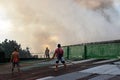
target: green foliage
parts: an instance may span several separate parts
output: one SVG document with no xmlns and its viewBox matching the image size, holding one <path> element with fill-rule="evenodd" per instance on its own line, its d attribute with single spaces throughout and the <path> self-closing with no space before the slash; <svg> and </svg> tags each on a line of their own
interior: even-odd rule
<svg viewBox="0 0 120 80">
<path fill-rule="evenodd" d="M 11 53 L 13 52 L 14 48 L 18 48 L 20 53 L 20 57 L 23 58 L 31 58 L 32 57 L 28 47 L 26 49 L 22 49 L 21 46 L 21 44 L 18 44 L 16 41 L 12 40 L 5 39 L 0 45 L 0 51 L 3 51 L 5 54 L 5 58 L 10 58 Z"/>
</svg>

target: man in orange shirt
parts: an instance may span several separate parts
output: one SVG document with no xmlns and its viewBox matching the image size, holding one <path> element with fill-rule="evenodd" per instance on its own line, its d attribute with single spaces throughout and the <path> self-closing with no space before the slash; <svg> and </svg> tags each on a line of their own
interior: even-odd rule
<svg viewBox="0 0 120 80">
<path fill-rule="evenodd" d="M 19 73 L 20 71 L 20 70 L 19 66 L 20 68 L 19 63 L 19 53 L 17 48 L 16 47 L 12 53 L 10 62 L 11 60 L 12 64 L 12 74 L 16 65 Z"/>
</svg>

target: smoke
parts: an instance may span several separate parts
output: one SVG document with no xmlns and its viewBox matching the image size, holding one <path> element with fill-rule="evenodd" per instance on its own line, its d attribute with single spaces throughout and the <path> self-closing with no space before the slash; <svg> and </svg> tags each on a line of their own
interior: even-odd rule
<svg viewBox="0 0 120 80">
<path fill-rule="evenodd" d="M 112 5 L 114 1 L 112 0 L 75 0 L 76 2 L 80 4 L 80 6 L 81 6 L 91 9 L 96 10 L 102 8 L 102 9 L 106 8 L 110 8 Z"/>
<path fill-rule="evenodd" d="M 10 34 L 11 35 L 11 39 L 14 39 L 21 43 L 22 43 L 23 46 L 27 46 L 31 48 L 33 52 L 38 52 L 42 51 L 47 47 L 51 48 L 49 49 L 53 49 L 55 48 L 57 43 L 61 43 L 62 45 L 77 44 L 83 43 L 86 42 L 91 42 L 108 40 L 119 39 L 120 35 L 120 22 L 119 24 L 120 18 L 120 4 L 119 0 L 23 0 L 12 0 L 12 1 L 8 3 L 8 0 L 1 0 L 1 3 L 3 3 L 8 12 L 8 16 L 11 20 L 13 25 L 12 30 Z"/>
</svg>

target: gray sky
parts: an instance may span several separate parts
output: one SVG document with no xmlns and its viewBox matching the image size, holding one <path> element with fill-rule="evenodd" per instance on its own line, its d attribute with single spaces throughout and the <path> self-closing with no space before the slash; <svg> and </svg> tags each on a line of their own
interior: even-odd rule
<svg viewBox="0 0 120 80">
<path fill-rule="evenodd" d="M 60 43 L 63 45 L 78 44 L 86 42 L 90 42 L 101 41 L 111 40 L 120 39 L 120 22 L 119 24 L 120 18 L 120 0 L 0 0 L 0 39 L 1 43 L 4 39 L 16 40 L 19 44 L 20 42 L 23 47 L 30 47 L 30 50 L 35 53 L 38 53 L 42 51 L 47 47 L 48 47 L 53 50 L 55 47 L 56 49 L 56 44 Z"/>
</svg>

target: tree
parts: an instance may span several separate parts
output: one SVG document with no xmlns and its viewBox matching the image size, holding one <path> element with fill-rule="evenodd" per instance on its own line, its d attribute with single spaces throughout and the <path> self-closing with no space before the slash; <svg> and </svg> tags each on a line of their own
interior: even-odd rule
<svg viewBox="0 0 120 80">
<path fill-rule="evenodd" d="M 16 41 L 12 40 L 5 39 L 4 42 L 3 41 L 0 45 L 0 48 L 4 51 L 5 55 L 6 58 L 10 58 L 11 53 L 13 52 L 14 48 L 18 48 L 20 53 L 20 57 L 23 58 L 31 58 L 32 57 L 28 47 L 26 47 L 26 50 L 25 50 L 21 48 L 21 44 L 18 44 Z"/>
</svg>

